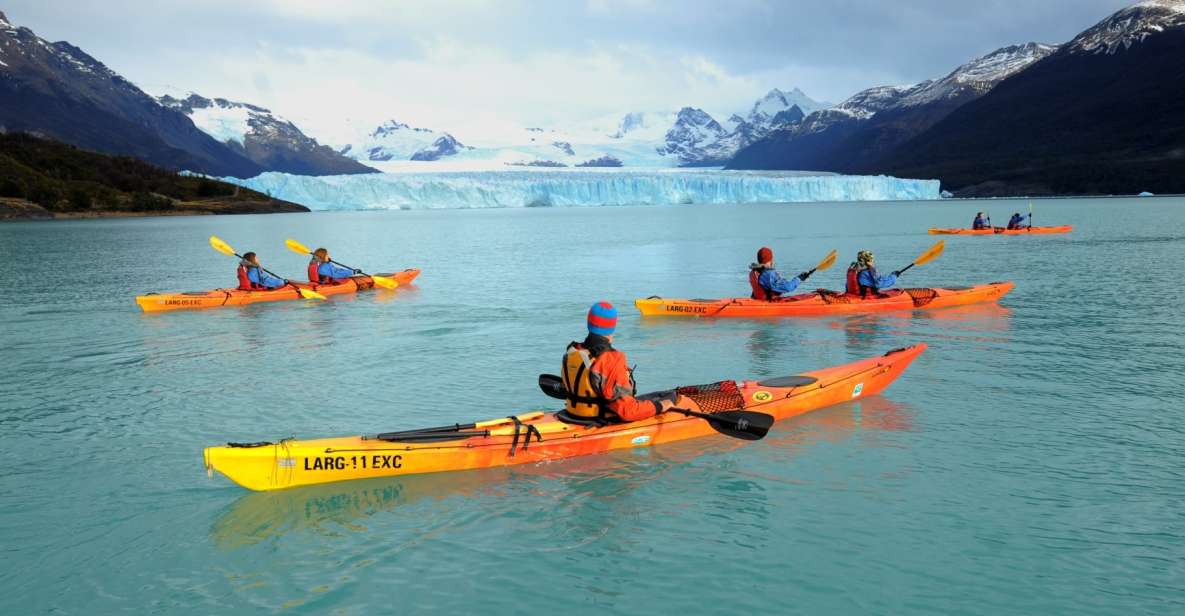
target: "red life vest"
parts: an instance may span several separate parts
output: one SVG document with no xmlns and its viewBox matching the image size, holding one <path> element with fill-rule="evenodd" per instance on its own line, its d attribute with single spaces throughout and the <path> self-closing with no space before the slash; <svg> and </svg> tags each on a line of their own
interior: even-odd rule
<svg viewBox="0 0 1185 616">
<path fill-rule="evenodd" d="M 749 276 L 749 281 L 752 291 L 751 298 L 757 300 L 770 301 L 776 297 L 763 287 L 762 287 L 759 280 L 761 273 L 765 270 L 759 269 L 751 269 Z"/>
<path fill-rule="evenodd" d="M 237 268 L 238 290 L 254 290 L 262 287 L 251 282 L 247 274 L 247 268 L 241 265 Z"/>
<path fill-rule="evenodd" d="M 860 286 L 858 281 L 859 271 L 857 268 L 848 268 L 846 276 L 846 284 L 845 293 L 849 295 L 860 295 Z"/>
<path fill-rule="evenodd" d="M 308 265 L 307 272 L 309 282 L 315 284 L 320 284 L 322 281 L 319 272 L 319 262 L 314 260 Z"/>
</svg>

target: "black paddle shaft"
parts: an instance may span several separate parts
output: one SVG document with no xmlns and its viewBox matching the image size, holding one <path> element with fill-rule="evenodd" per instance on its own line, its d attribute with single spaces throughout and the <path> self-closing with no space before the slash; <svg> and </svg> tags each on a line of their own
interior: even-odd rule
<svg viewBox="0 0 1185 616">
<path fill-rule="evenodd" d="M 329 261 L 339 266 L 349 269 L 354 272 L 357 272 L 363 275 L 369 275 L 356 268 L 351 267 L 341 263 L 331 258 Z"/>
</svg>

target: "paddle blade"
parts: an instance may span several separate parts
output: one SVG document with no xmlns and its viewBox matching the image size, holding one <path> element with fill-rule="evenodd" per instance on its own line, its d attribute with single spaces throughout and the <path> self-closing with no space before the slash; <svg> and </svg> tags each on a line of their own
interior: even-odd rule
<svg viewBox="0 0 1185 616">
<path fill-rule="evenodd" d="M 302 244 L 292 239 L 285 239 L 285 245 L 291 250 L 299 254 L 306 255 L 311 254 L 312 251 Z"/>
<path fill-rule="evenodd" d="M 944 250 L 945 244 L 944 240 L 939 240 L 936 244 L 917 258 L 913 263 L 913 265 L 922 265 L 932 260 L 941 255 Z"/>
<path fill-rule="evenodd" d="M 716 431 L 735 438 L 752 441 L 759 440 L 765 437 L 774 421 L 773 416 L 767 414 L 745 411 L 729 411 L 712 414 L 705 418 Z"/>
<path fill-rule="evenodd" d="M 395 289 L 400 285 L 397 281 L 393 279 L 385 277 L 372 275 L 371 278 L 376 286 L 386 289 Z"/>
<path fill-rule="evenodd" d="M 298 291 L 303 299 L 308 299 L 323 300 L 327 300 L 327 297 L 319 293 L 305 288 L 297 287 Z"/>
<path fill-rule="evenodd" d="M 211 235 L 209 239 L 209 242 L 212 248 L 219 252 L 228 256 L 236 256 L 234 249 L 225 242 L 216 236 Z"/>
<path fill-rule="evenodd" d="M 566 399 L 567 395 L 566 389 L 563 384 L 561 377 L 555 375 L 541 374 L 538 381 L 541 390 L 550 397 L 558 399 Z"/>
<path fill-rule="evenodd" d="M 813 269 L 817 272 L 826 270 L 833 266 L 836 261 L 838 254 L 837 250 L 833 250 Z"/>
</svg>

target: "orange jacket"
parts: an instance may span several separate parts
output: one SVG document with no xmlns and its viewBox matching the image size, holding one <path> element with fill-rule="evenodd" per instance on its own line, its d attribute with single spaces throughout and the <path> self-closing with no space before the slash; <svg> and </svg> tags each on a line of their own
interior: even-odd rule
<svg viewBox="0 0 1185 616">
<path fill-rule="evenodd" d="M 595 390 L 607 401 L 607 407 L 625 422 L 636 421 L 654 416 L 660 410 L 656 402 L 635 398 L 635 386 L 626 356 L 623 352 L 611 348 L 604 351 L 594 359 L 589 371 L 590 382 Z"/>
</svg>

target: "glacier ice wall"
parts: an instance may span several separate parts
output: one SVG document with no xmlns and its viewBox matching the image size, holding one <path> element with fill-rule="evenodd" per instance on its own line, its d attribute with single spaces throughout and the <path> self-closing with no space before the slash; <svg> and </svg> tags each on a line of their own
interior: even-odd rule
<svg viewBox="0 0 1185 616">
<path fill-rule="evenodd" d="M 757 172 L 704 170 L 592 171 L 565 171 L 494 171 L 399 173 L 330 176 L 307 176 L 270 172 L 248 179 L 225 178 L 221 179 L 319 210 L 408 209 L 673 204 L 730 204 L 745 203 L 939 199 L 939 180 L 900 179 L 887 176 L 851 176 L 808 174 L 789 172 Z"/>
</svg>

